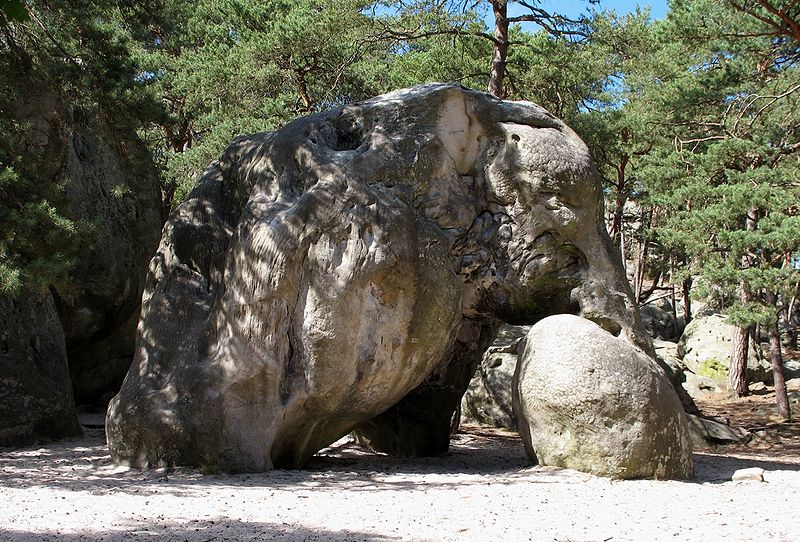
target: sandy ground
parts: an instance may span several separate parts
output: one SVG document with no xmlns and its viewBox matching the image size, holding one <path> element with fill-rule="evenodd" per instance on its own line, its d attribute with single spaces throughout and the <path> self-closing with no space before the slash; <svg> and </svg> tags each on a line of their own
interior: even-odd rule
<svg viewBox="0 0 800 542">
<path fill-rule="evenodd" d="M 696 455 L 697 478 L 692 482 L 660 481 L 612 481 L 572 471 L 530 466 L 516 434 L 471 427 L 457 436 L 448 455 L 422 460 L 403 460 L 362 452 L 346 439 L 323 451 L 304 471 L 274 471 L 256 475 L 210 475 L 187 469 L 144 471 L 120 469 L 111 462 L 101 429 L 93 429 L 83 438 L 13 451 L 0 448 L 0 540 L 27 541 L 249 541 L 261 540 L 322 541 L 515 541 L 800 540 L 800 459 L 796 457 L 735 457 L 701 453 Z M 765 469 L 764 482 L 731 482 L 733 471 L 753 465 Z"/>
</svg>

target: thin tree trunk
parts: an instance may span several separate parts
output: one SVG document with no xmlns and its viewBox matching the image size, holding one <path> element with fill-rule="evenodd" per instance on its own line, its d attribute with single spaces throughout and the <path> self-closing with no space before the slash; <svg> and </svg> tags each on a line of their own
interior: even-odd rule
<svg viewBox="0 0 800 542">
<path fill-rule="evenodd" d="M 770 356 L 773 373 L 777 407 L 779 415 L 786 420 L 791 420 L 791 412 L 785 382 L 783 371 L 783 360 L 781 348 L 780 335 L 777 316 L 774 321 L 769 324 Z M 766 296 L 767 303 L 771 306 L 777 307 L 777 297 L 775 293 L 771 291 L 767 291 Z"/>
<path fill-rule="evenodd" d="M 636 255 L 636 260 L 634 270 L 634 282 L 633 286 L 634 294 L 634 298 L 638 304 L 639 303 L 643 302 L 642 295 L 644 288 L 643 284 L 644 280 L 645 270 L 644 261 L 646 257 L 646 240 L 644 243 L 638 242 L 638 249 L 634 251 Z"/>
<path fill-rule="evenodd" d="M 459 403 L 456 409 L 451 418 L 450 427 L 450 436 L 455 435 L 459 433 L 460 428 L 461 412 L 462 414 L 461 408 L 461 404 Z"/>
<path fill-rule="evenodd" d="M 303 105 L 301 112 L 310 112 L 313 105 L 313 101 L 310 96 L 305 75 L 306 71 L 298 68 L 295 71 L 296 78 L 298 86 L 298 92 Z"/>
<path fill-rule="evenodd" d="M 505 98 L 504 82 L 506 67 L 506 60 L 509 48 L 508 33 L 509 24 L 507 18 L 507 0 L 491 0 L 492 7 L 495 20 L 495 41 L 490 74 L 488 85 L 488 92 L 493 95 L 499 98 Z"/>
<path fill-rule="evenodd" d="M 783 327 L 788 339 L 788 347 L 793 350 L 798 350 L 798 336 L 796 327 L 792 324 L 792 315 L 790 311 L 790 307 L 788 304 L 784 304 L 781 309 L 781 316 L 783 320 Z"/>
<path fill-rule="evenodd" d="M 611 232 L 610 233 L 615 244 L 619 247 L 621 243 L 621 239 L 624 216 L 624 206 L 626 201 L 624 197 L 618 193 L 615 198 L 614 203 L 614 211 L 612 215 L 611 228 Z"/>
<path fill-rule="evenodd" d="M 682 289 L 684 308 L 684 324 L 687 325 L 692 319 L 691 300 L 690 295 L 692 283 L 693 281 L 691 277 L 688 277 L 683 280 L 682 285 Z"/>
<path fill-rule="evenodd" d="M 729 391 L 736 397 L 740 397 L 748 395 L 749 391 L 746 374 L 749 340 L 749 326 L 736 326 L 733 339 L 733 350 L 729 369 L 728 382 Z"/>
<path fill-rule="evenodd" d="M 734 397 L 742 397 L 749 393 L 746 373 L 750 327 L 736 326 L 733 341 L 733 349 L 728 378 L 728 388 Z M 752 208 L 747 211 L 745 218 L 745 230 L 750 231 L 755 231 L 758 209 Z M 750 293 L 748 284 L 742 279 L 740 287 L 741 302 L 743 306 L 748 304 L 750 300 Z M 747 269 L 750 264 L 749 256 L 745 255 L 741 259 L 741 269 Z"/>
<path fill-rule="evenodd" d="M 787 333 L 789 337 L 789 345 L 792 350 L 798 350 L 798 328 L 795 319 L 795 314 L 797 309 L 800 291 L 800 282 L 798 282 L 789 303 L 785 303 L 785 313 L 784 320 L 786 325 Z"/>
<path fill-rule="evenodd" d="M 639 303 L 643 302 L 642 296 L 644 289 L 644 283 L 646 272 L 646 266 L 649 253 L 649 241 L 645 235 L 641 242 L 638 243 L 639 247 L 637 251 L 637 259 L 634 278 L 634 290 L 635 300 Z M 649 213 L 642 211 L 640 214 L 640 226 L 643 231 L 650 227 L 652 220 L 652 208 Z M 653 288 L 657 285 L 654 280 Z"/>
<path fill-rule="evenodd" d="M 750 334 L 750 344 L 753 345 L 753 350 L 756 355 L 756 359 L 760 362 L 764 359 L 764 355 L 761 346 L 760 338 L 762 335 L 761 324 L 756 324 L 749 327 Z"/>
<path fill-rule="evenodd" d="M 673 282 L 671 286 L 671 310 L 673 318 L 673 331 L 674 337 L 678 338 L 680 334 L 679 333 L 679 327 L 677 315 L 677 302 L 676 289 Z"/>
<path fill-rule="evenodd" d="M 611 231 L 611 235 L 613 240 L 618 247 L 621 245 L 621 240 L 624 218 L 624 209 L 627 202 L 626 185 L 626 169 L 629 159 L 628 155 L 623 155 L 619 165 L 616 168 L 617 171 L 615 203 L 614 211 L 612 216 Z"/>
</svg>

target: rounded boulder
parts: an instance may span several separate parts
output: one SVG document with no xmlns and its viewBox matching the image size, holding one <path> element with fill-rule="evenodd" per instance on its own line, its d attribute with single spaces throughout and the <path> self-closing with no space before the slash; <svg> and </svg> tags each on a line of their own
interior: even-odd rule
<svg viewBox="0 0 800 542">
<path fill-rule="evenodd" d="M 665 373 L 652 358 L 629 343 L 609 333 L 593 322 L 574 315 L 558 315 L 543 319 L 531 328 L 518 362 L 513 384 L 514 406 L 523 440 L 529 457 L 537 464 L 568 468 L 614 478 L 689 479 L 693 473 L 691 441 L 683 408 Z"/>
</svg>

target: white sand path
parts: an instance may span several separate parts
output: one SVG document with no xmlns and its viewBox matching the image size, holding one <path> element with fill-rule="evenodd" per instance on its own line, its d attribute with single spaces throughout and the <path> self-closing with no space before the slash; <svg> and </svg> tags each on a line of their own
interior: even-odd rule
<svg viewBox="0 0 800 542">
<path fill-rule="evenodd" d="M 87 437 L 14 451 L 0 448 L 0 541 L 245 541 L 268 540 L 303 541 L 621 541 L 677 541 L 800 540 L 800 458 L 772 460 L 696 454 L 696 481 L 612 481 L 572 471 L 530 466 L 516 434 L 472 428 L 456 438 L 448 455 L 436 458 L 405 460 L 361 452 L 345 439 L 315 457 L 305 471 L 278 470 L 256 475 L 206 475 L 191 469 L 144 471 L 122 469 L 112 464 L 100 429 L 91 431 Z M 734 470 L 755 465 L 765 469 L 764 482 L 731 482 Z M 769 511 L 773 505 L 782 510 L 776 519 Z"/>
</svg>

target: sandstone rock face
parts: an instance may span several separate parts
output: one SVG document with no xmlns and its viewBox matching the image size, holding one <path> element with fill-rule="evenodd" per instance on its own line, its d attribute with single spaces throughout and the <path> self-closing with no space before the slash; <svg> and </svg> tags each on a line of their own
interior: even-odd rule
<svg viewBox="0 0 800 542">
<path fill-rule="evenodd" d="M 717 383 L 720 388 L 727 389 L 727 380 L 731 357 L 734 331 L 734 326 L 727 323 L 725 316 L 718 314 L 712 314 L 696 318 L 687 325 L 678 343 L 678 355 L 689 370 L 699 376 L 708 378 Z M 771 374 L 769 361 L 759 361 L 757 353 L 751 341 L 749 347 L 747 373 L 749 382 L 765 381 Z"/>
<path fill-rule="evenodd" d="M 676 357 L 677 353 L 677 345 L 672 342 L 654 339 L 653 343 L 655 354 L 655 359 L 664 371 L 677 394 L 686 413 L 699 414 L 699 410 L 697 406 L 694 402 L 695 397 L 691 392 L 688 383 L 691 377 L 696 376 L 688 370 L 681 360 Z"/>
<path fill-rule="evenodd" d="M 21 294 L 17 300 L 0 299 L 0 361 L 0 444 L 20 444 L 42 438 L 58 438 L 79 433 L 73 398 L 82 403 L 102 402 L 117 392 L 132 360 L 140 303 L 148 262 L 157 244 L 162 223 L 161 198 L 157 176 L 149 152 L 130 129 L 115 124 L 107 117 L 75 108 L 42 81 L 28 80 L 25 74 L 7 74 L 19 92 L 11 114 L 27 127 L 24 154 L 42 178 L 62 183 L 66 190 L 53 193 L 51 202 L 67 217 L 92 223 L 92 241 L 84 247 L 75 272 L 76 292 L 68 301 L 51 295 Z"/>
<path fill-rule="evenodd" d="M 80 279 L 81 292 L 72 300 L 57 300 L 60 319 L 63 325 L 75 398 L 79 404 L 103 403 L 117 392 L 133 359 L 136 327 L 149 261 L 157 245 L 163 225 L 160 190 L 156 172 L 147 149 L 134 135 L 119 131 L 112 133 L 108 125 L 95 117 L 67 126 L 63 173 L 68 181 L 65 196 L 66 212 L 71 216 L 89 220 L 94 224 L 93 241 L 80 260 L 75 273 Z"/>
<path fill-rule="evenodd" d="M 461 403 L 461 413 L 463 421 L 516 430 L 517 424 L 512 405 L 512 382 L 521 345 L 531 326 L 519 326 L 504 324 L 500 329 L 497 336 L 483 356 L 464 396 Z"/>
<path fill-rule="evenodd" d="M 81 431 L 74 406 L 68 371 L 64 338 L 51 295 L 37 295 L 31 294 L 16 300 L 0 296 L 0 446 L 14 446 L 32 443 L 41 438 L 51 439 L 79 435 Z"/>
<path fill-rule="evenodd" d="M 514 381 L 514 396 L 520 431 L 529 456 L 540 464 L 564 467 L 616 478 L 692 478 L 692 450 L 685 413 L 664 372 L 653 359 L 628 343 L 613 336 L 592 322 L 573 315 L 559 315 L 547 318 L 534 325 L 527 336 L 524 350 L 520 357 Z"/>
<path fill-rule="evenodd" d="M 164 221 L 157 172 L 147 149 L 130 128 L 113 125 L 113 121 L 99 114 L 78 110 L 45 86 L 35 86 L 29 81 L 18 81 L 18 85 L 25 89 L 15 115 L 30 127 L 25 152 L 39 165 L 42 178 L 63 180 L 66 189 L 56 202 L 64 216 L 92 223 L 92 243 L 86 246 L 75 270 L 76 294 L 69 300 L 54 298 L 63 328 L 75 398 L 79 405 L 107 401 L 119 388 L 132 361 L 141 299 L 149 261 L 157 245 Z"/>
<path fill-rule="evenodd" d="M 404 90 L 297 120 L 278 131 L 240 138 L 200 178 L 195 189 L 168 221 L 147 279 L 134 361 L 118 396 L 110 403 L 107 432 L 113 458 L 137 466 L 176 464 L 213 465 L 224 470 L 238 471 L 301 466 L 314 452 L 353 430 L 373 448 L 403 455 L 427 455 L 447 450 L 450 419 L 501 322 L 532 323 L 553 313 L 578 313 L 631 342 L 651 349 L 648 337 L 642 332 L 621 263 L 602 225 L 602 187 L 586 146 L 568 127 L 535 104 L 506 102 L 454 85 L 431 84 Z"/>
<path fill-rule="evenodd" d="M 660 305 L 651 303 L 640 308 L 640 313 L 642 324 L 645 329 L 653 339 L 668 341 L 677 340 L 680 336 L 683 328 L 682 322 L 677 319 L 673 313 L 669 304 L 666 302 Z"/>
</svg>

